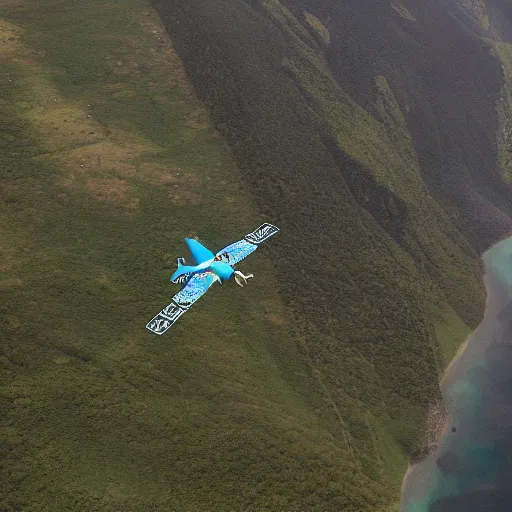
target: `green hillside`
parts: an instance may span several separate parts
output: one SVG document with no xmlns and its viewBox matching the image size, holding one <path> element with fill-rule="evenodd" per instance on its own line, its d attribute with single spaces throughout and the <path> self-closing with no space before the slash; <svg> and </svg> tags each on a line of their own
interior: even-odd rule
<svg viewBox="0 0 512 512">
<path fill-rule="evenodd" d="M 364 46 L 354 25 L 353 40 L 341 41 L 345 20 L 331 3 L 225 0 L 114 0 L 5 0 L 0 6 L 0 150 L 1 432 L 0 511 L 300 511 L 389 512 L 398 510 L 399 487 L 408 462 L 424 453 L 420 441 L 426 413 L 439 398 L 438 378 L 471 328 L 479 322 L 484 302 L 477 251 L 507 224 L 496 223 L 488 239 L 462 221 L 465 204 L 448 207 L 446 187 L 424 163 L 435 136 L 422 137 L 404 106 L 406 76 L 398 67 L 368 65 L 373 47 Z M 150 335 L 144 327 L 178 289 L 167 281 L 184 249 L 183 237 L 193 235 L 215 251 L 267 221 L 278 225 L 282 232 L 239 266 L 256 276 L 244 290 L 231 283 L 215 287 L 162 338 Z M 423 23 L 422 12 L 413 5 L 393 1 L 375 10 L 402 24 Z M 357 73 L 364 70 L 360 91 L 341 76 L 330 48 L 346 49 Z M 427 101 L 427 86 L 418 79 L 411 90 L 419 95 L 414 113 Z M 473 189 L 492 203 L 495 187 Z M 495 128 L 505 126 L 507 115 L 505 102 Z M 365 9 L 346 5 L 356 21 Z M 506 160 L 504 141 L 496 160 Z M 496 46 L 498 54 L 507 56 L 508 46 Z M 508 103 L 508 85 L 504 85 L 501 100 Z"/>
<path fill-rule="evenodd" d="M 231 284 L 215 288 L 164 338 L 151 337 L 143 326 L 176 292 L 167 278 L 183 248 L 182 237 L 192 232 L 215 250 L 267 220 L 256 208 L 224 143 L 210 125 L 207 113 L 191 93 L 179 61 L 152 8 L 140 1 L 116 3 L 99 0 L 80 7 L 73 2 L 55 1 L 41 7 L 35 2 L 12 2 L 1 9 L 1 49 L 2 290 L 2 510 L 44 511 L 69 510 L 263 510 L 336 507 L 345 502 L 350 510 L 359 510 L 366 502 L 383 503 L 383 482 L 372 483 L 360 470 L 348 432 L 321 380 L 302 353 L 301 335 L 280 299 L 271 243 L 243 266 L 258 276 L 244 291 Z M 391 457 L 399 451 L 392 438 L 386 441 Z"/>
</svg>

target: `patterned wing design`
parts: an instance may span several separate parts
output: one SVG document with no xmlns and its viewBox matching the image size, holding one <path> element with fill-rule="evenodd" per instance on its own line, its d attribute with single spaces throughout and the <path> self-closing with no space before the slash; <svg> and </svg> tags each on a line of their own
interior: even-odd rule
<svg viewBox="0 0 512 512">
<path fill-rule="evenodd" d="M 228 264 L 232 266 L 240 261 L 253 252 L 257 249 L 257 245 L 250 243 L 243 239 L 228 246 L 222 250 L 217 253 L 216 258 L 217 260 Z"/>
<path fill-rule="evenodd" d="M 190 273 L 186 273 L 179 276 L 174 280 L 172 282 L 176 284 L 181 284 L 182 286 L 186 284 L 186 283 L 190 278 L 193 274 L 194 273 L 188 272 Z"/>
<path fill-rule="evenodd" d="M 172 303 L 167 306 L 146 325 L 147 329 L 156 334 L 161 335 L 173 324 L 177 321 L 176 320 L 187 310 L 179 308 L 176 304 Z"/>
<path fill-rule="evenodd" d="M 200 298 L 218 278 L 214 272 L 210 271 L 205 271 L 196 273 L 191 277 L 184 288 L 173 297 L 174 302 L 179 306 L 185 310 L 192 306 L 192 304 Z"/>
<path fill-rule="evenodd" d="M 193 275 L 182 290 L 173 297 L 173 302 L 167 306 L 146 325 L 147 329 L 156 334 L 161 335 L 169 329 L 178 319 L 185 312 L 206 292 L 214 281 L 218 279 L 216 275 L 210 271 L 205 271 Z"/>
<path fill-rule="evenodd" d="M 229 245 L 217 253 L 216 258 L 225 263 L 227 263 L 232 266 L 237 263 L 256 250 L 259 244 L 266 240 L 278 232 L 279 228 L 270 224 L 265 223 L 253 232 L 247 235 L 241 240 Z"/>
<path fill-rule="evenodd" d="M 244 237 L 248 242 L 254 243 L 258 245 L 269 238 L 275 234 L 279 232 L 279 228 L 269 223 L 265 223 L 258 228 L 253 232 L 249 234 Z"/>
</svg>

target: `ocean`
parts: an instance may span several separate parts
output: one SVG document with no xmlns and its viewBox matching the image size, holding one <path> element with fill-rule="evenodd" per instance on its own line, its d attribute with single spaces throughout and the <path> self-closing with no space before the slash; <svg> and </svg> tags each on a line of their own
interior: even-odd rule
<svg viewBox="0 0 512 512">
<path fill-rule="evenodd" d="M 404 480 L 402 488 L 401 512 L 512 512 L 512 237 L 487 250 L 483 257 L 485 272 L 484 280 L 487 291 L 487 305 L 483 321 L 462 347 L 448 368 L 441 383 L 441 391 L 449 413 L 438 448 L 422 462 L 410 468 Z"/>
</svg>

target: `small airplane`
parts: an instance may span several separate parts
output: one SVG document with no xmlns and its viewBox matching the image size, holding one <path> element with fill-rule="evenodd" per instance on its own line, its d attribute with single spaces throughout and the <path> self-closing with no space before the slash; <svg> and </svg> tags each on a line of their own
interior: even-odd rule
<svg viewBox="0 0 512 512">
<path fill-rule="evenodd" d="M 229 245 L 214 255 L 212 252 L 195 239 L 185 238 L 186 243 L 197 265 L 186 265 L 183 258 L 177 258 L 178 268 L 170 278 L 171 282 L 181 284 L 183 288 L 172 299 L 171 303 L 167 306 L 146 325 L 147 329 L 156 334 L 161 335 L 169 329 L 178 319 L 184 313 L 204 294 L 216 280 L 221 284 L 233 276 L 237 284 L 242 287 L 246 284 L 248 279 L 254 277 L 251 273 L 247 276 L 238 270 L 234 270 L 233 266 L 257 249 L 258 245 L 278 232 L 279 228 L 269 223 L 265 223 L 253 232 L 247 235 L 241 240 Z"/>
</svg>

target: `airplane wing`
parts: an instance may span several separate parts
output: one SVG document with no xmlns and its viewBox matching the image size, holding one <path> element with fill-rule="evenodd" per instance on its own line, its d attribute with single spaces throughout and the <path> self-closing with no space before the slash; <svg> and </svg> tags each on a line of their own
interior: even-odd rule
<svg viewBox="0 0 512 512">
<path fill-rule="evenodd" d="M 245 236 L 243 239 L 231 244 L 220 251 L 216 254 L 216 258 L 221 258 L 219 260 L 232 266 L 237 263 L 256 250 L 259 244 L 266 240 L 278 232 L 279 228 L 268 223 L 265 223 L 253 232 Z"/>
<path fill-rule="evenodd" d="M 181 291 L 174 296 L 171 303 L 167 306 L 146 325 L 147 329 L 156 334 L 161 335 L 175 323 L 181 315 L 189 309 L 209 288 L 218 278 L 215 273 L 208 271 L 193 274 Z"/>
</svg>

